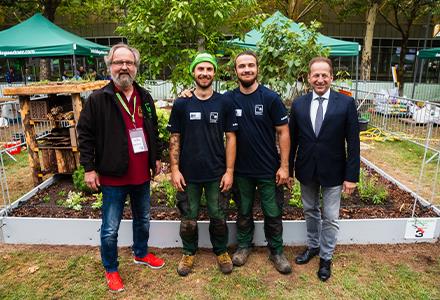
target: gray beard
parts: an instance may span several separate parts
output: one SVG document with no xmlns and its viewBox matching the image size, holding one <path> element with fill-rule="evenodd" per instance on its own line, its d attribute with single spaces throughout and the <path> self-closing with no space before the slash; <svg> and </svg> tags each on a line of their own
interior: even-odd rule
<svg viewBox="0 0 440 300">
<path fill-rule="evenodd" d="M 124 76 L 122 76 L 122 78 L 119 76 L 111 76 L 112 79 L 117 86 L 123 88 L 121 89 L 125 89 L 129 87 L 133 84 L 134 81 L 132 77 L 124 74 Z"/>
</svg>

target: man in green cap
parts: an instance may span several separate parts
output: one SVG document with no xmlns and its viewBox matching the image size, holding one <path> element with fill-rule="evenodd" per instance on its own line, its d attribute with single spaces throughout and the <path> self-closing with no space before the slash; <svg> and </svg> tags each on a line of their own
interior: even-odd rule
<svg viewBox="0 0 440 300">
<path fill-rule="evenodd" d="M 167 129 L 171 132 L 170 145 L 171 179 L 174 186 L 178 189 L 177 200 L 177 205 L 181 214 L 180 234 L 183 244 L 183 256 L 178 266 L 177 273 L 182 276 L 188 275 L 193 268 L 195 255 L 198 248 L 198 237 L 197 222 L 202 192 L 205 196 L 210 220 L 209 229 L 210 237 L 220 270 L 226 274 L 231 273 L 233 268 L 231 259 L 227 251 L 228 235 L 225 208 L 229 199 L 228 192 L 232 186 L 236 151 L 236 141 L 235 132 L 238 128 L 234 109 L 230 99 L 213 91 L 212 84 L 217 68 L 217 63 L 214 57 L 207 53 L 199 53 L 189 67 L 194 79 L 197 86 L 190 99 L 178 98 L 174 103 Z M 224 142 L 226 135 L 226 149 Z"/>
</svg>

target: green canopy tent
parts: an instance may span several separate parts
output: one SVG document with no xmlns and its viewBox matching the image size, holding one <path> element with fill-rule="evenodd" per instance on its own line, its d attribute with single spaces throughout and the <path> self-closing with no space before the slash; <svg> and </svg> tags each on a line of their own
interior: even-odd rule
<svg viewBox="0 0 440 300">
<path fill-rule="evenodd" d="M 440 48 L 429 48 L 427 49 L 423 49 L 418 51 L 417 53 L 414 71 L 413 83 L 412 94 L 412 98 L 414 98 L 416 82 L 416 78 L 418 69 L 418 64 L 420 59 L 439 59 L 440 61 Z M 420 72 L 419 83 L 421 82 L 422 72 L 423 66 L 422 64 Z"/>
<path fill-rule="evenodd" d="M 428 49 L 423 49 L 419 51 L 418 56 L 421 59 L 429 59 L 440 58 L 440 48 L 432 48 Z"/>
<path fill-rule="evenodd" d="M 356 56 L 356 92 L 357 92 L 359 57 L 360 46 L 359 43 L 346 41 L 333 38 L 320 34 L 319 34 L 317 42 L 325 47 L 330 49 L 330 56 Z M 257 47 L 257 43 L 262 39 L 262 35 L 261 31 L 255 29 L 245 34 L 244 40 L 237 38 L 228 42 L 234 45 L 241 47 L 255 50 Z M 275 22 L 279 23 L 283 21 L 291 20 L 278 11 L 270 17 L 263 22 L 261 26 L 263 27 Z M 291 22 L 290 28 L 293 32 L 302 33 L 303 29 L 295 22 Z"/>
<path fill-rule="evenodd" d="M 92 42 L 71 33 L 59 27 L 51 22 L 39 13 L 37 13 L 29 19 L 6 30 L 0 31 L 0 58 L 46 57 L 67 56 L 72 55 L 75 69 L 75 55 L 90 56 L 102 56 L 107 54 L 110 48 Z"/>
</svg>

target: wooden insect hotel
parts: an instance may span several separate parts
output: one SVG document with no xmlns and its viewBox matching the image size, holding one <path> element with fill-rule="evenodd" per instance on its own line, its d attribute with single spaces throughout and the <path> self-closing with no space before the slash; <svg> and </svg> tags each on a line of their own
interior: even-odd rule
<svg viewBox="0 0 440 300">
<path fill-rule="evenodd" d="M 27 145 L 30 165 L 33 171 L 32 177 L 35 185 L 41 183 L 44 174 L 51 173 L 72 173 L 79 165 L 79 157 L 76 127 L 82 108 L 82 102 L 80 93 L 99 89 L 106 85 L 109 81 L 94 81 L 96 82 L 78 83 L 54 83 L 15 87 L 8 87 L 3 90 L 4 95 L 14 96 L 18 96 L 21 112 L 21 118 Z M 44 135 L 37 139 L 35 127 L 40 124 L 45 124 L 47 130 Z M 31 96 L 36 99 L 31 100 Z"/>
</svg>

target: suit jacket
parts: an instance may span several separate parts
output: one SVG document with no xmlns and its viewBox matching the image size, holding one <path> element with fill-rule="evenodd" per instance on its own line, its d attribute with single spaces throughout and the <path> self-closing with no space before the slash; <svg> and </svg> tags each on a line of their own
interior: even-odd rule
<svg viewBox="0 0 440 300">
<path fill-rule="evenodd" d="M 360 157 L 359 127 L 355 99 L 331 90 L 327 108 L 319 135 L 315 136 L 310 117 L 310 108 L 313 92 L 296 98 L 292 104 L 289 124 L 291 140 L 291 149 L 289 163 L 289 170 L 301 183 L 306 184 L 317 181 L 323 186 L 335 186 L 340 185 L 345 181 L 355 182 L 359 181 Z"/>
</svg>

